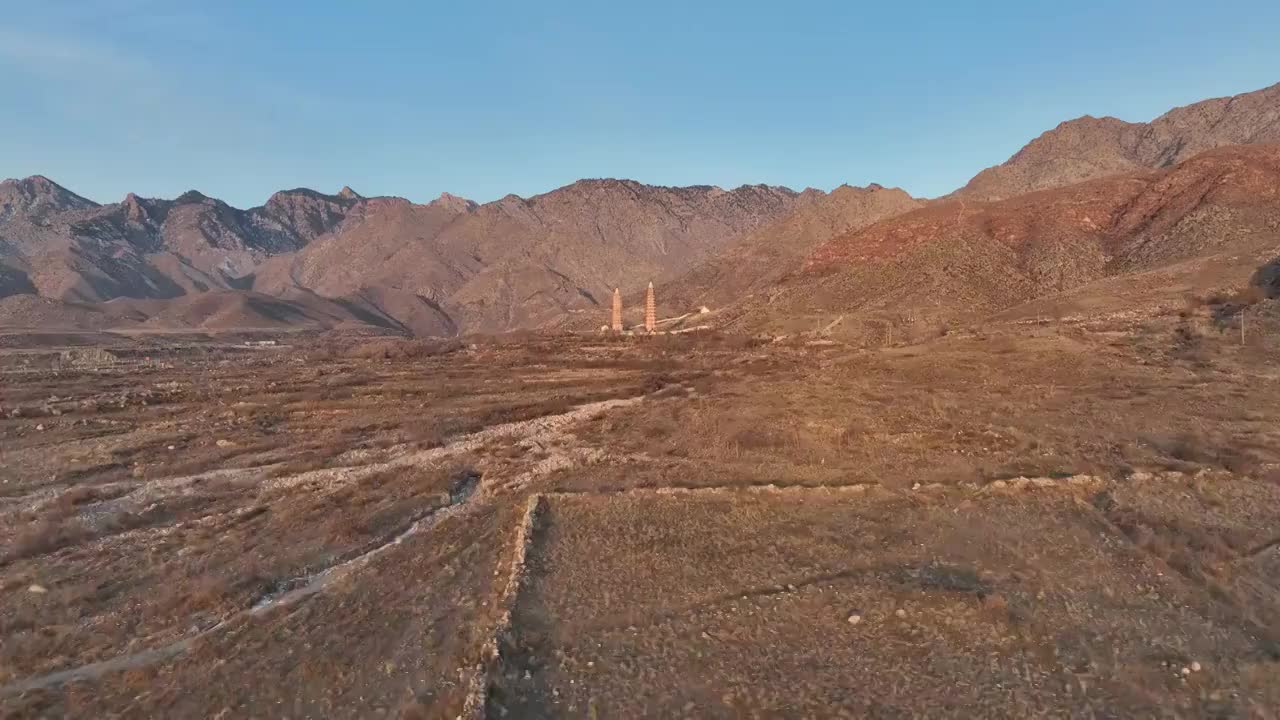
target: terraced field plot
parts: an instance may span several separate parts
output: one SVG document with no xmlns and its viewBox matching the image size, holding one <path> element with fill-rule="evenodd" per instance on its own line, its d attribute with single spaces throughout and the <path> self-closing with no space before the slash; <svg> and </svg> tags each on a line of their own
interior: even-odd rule
<svg viewBox="0 0 1280 720">
<path fill-rule="evenodd" d="M 1248 715 L 1280 700 L 1266 676 L 1275 652 L 1250 619 L 1134 544 L 1090 500 L 1099 487 L 1063 484 L 1041 488 L 977 493 L 943 490 L 900 496 L 877 490 L 722 491 L 549 496 L 530 552 L 502 681 L 490 704 L 519 717 L 1091 716 L 1140 716 L 1177 712 L 1199 715 Z"/>
</svg>

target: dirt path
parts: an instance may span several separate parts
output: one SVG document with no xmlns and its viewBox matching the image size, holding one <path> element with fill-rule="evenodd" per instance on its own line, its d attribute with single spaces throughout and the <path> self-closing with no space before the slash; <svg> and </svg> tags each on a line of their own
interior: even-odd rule
<svg viewBox="0 0 1280 720">
<path fill-rule="evenodd" d="M 375 558 L 416 535 L 426 532 L 447 518 L 468 512 L 479 495 L 490 500 L 496 491 L 518 489 L 533 479 L 581 460 L 575 453 L 555 452 L 499 486 L 492 487 L 473 477 L 450 493 L 450 502 L 417 515 L 405 526 L 321 570 L 286 581 L 245 610 L 225 618 L 213 626 L 162 646 L 18 681 L 0 687 L 0 697 L 49 688 L 71 682 L 97 679 L 106 675 L 166 661 L 188 652 L 197 641 L 219 632 L 242 618 L 263 614 L 301 602 L 365 567 Z M 263 485 L 277 490 L 319 482 L 329 483 L 350 482 L 392 469 L 431 463 L 480 449 L 497 440 L 510 439 L 550 446 L 552 439 L 562 437 L 569 426 L 600 413 L 639 402 L 644 395 L 584 404 L 564 413 L 489 427 L 439 447 L 364 466 L 318 470 L 278 479 L 263 480 Z M 263 467 L 239 470 L 223 470 L 150 483 L 118 499 L 122 502 L 136 503 L 154 499 L 157 490 L 178 490 L 212 477 L 245 480 L 260 479 Z M 514 597 L 515 590 L 510 581 L 504 597 Z M 513 569 L 512 583 L 519 572 Z"/>
<path fill-rule="evenodd" d="M 190 650 L 196 641 L 221 631 L 244 617 L 260 615 L 295 604 L 321 591 L 365 566 L 379 555 L 401 544 L 410 537 L 427 531 L 448 517 L 465 511 L 465 507 L 474 494 L 479 481 L 472 480 L 453 494 L 448 505 L 428 511 L 399 532 L 352 557 L 316 573 L 300 577 L 284 583 L 284 589 L 265 595 L 248 609 L 235 614 L 204 630 L 163 646 L 41 676 L 30 678 L 0 687 L 0 697 L 52 687 L 68 682 L 94 680 L 111 673 L 132 669 L 171 659 Z"/>
</svg>

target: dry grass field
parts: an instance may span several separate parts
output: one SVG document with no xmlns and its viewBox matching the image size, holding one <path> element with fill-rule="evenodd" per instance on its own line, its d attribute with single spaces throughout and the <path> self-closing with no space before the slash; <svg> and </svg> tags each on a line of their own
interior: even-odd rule
<svg viewBox="0 0 1280 720">
<path fill-rule="evenodd" d="M 0 370 L 0 717 L 532 717 L 1275 716 L 1280 688 L 1280 312 L 1267 300 L 1252 303 L 1244 341 L 1228 303 L 1190 303 L 1181 313 L 1011 319 L 881 347 L 855 347 L 821 338 L 531 336 L 443 343 L 333 337 L 284 339 L 276 346 L 150 338 L 75 347 L 4 342 Z"/>
</svg>

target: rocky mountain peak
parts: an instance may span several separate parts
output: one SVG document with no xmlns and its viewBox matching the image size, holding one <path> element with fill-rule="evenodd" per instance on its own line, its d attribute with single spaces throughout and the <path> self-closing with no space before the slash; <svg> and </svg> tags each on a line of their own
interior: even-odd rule
<svg viewBox="0 0 1280 720">
<path fill-rule="evenodd" d="M 442 192 L 437 198 L 430 203 L 431 205 L 445 208 L 458 213 L 464 213 L 473 211 L 478 207 L 477 203 L 469 199 L 446 192 Z"/>
<path fill-rule="evenodd" d="M 136 223 L 140 223 L 148 221 L 151 215 L 147 200 L 141 198 L 134 193 L 129 192 L 121 203 L 121 207 L 128 221 Z"/>
<path fill-rule="evenodd" d="M 42 217 L 50 213 L 71 210 L 97 207 L 97 204 L 70 191 L 42 175 L 34 175 L 23 179 L 11 179 L 0 182 L 0 216 L 7 217 L 19 214 L 26 214 L 36 217 Z"/>
<path fill-rule="evenodd" d="M 173 202 L 178 205 L 195 204 L 209 204 L 217 202 L 213 199 L 194 189 L 185 192 L 178 196 Z"/>
</svg>

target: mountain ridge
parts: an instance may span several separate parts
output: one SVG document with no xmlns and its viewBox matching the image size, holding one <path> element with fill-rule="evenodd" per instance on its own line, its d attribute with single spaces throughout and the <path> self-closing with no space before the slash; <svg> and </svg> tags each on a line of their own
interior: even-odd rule
<svg viewBox="0 0 1280 720">
<path fill-rule="evenodd" d="M 512 194 L 483 205 L 446 193 L 424 205 L 395 197 L 364 197 L 347 187 L 333 195 L 302 188 L 276 192 L 263 204 L 243 211 L 193 189 L 170 200 L 127 194 L 121 202 L 98 205 L 44 178 L 7 182 L 11 209 L 0 220 L 0 296 L 24 292 L 84 304 L 119 298 L 170 299 L 201 292 L 247 290 L 283 297 L 315 296 L 352 302 L 376 313 L 400 312 L 417 319 L 415 332 L 455 332 L 464 326 L 497 331 L 532 324 L 581 303 L 594 303 L 605 283 L 663 277 L 708 256 L 725 242 L 784 213 L 799 194 L 785 188 L 749 184 L 728 192 L 714 186 L 662 187 L 616 178 L 585 179 L 526 199 Z"/>
<path fill-rule="evenodd" d="M 1061 186 L 1121 172 L 1167 167 L 1207 150 L 1226 145 L 1280 143 L 1280 82 L 1268 87 L 1231 96 L 1207 99 L 1172 109 L 1149 122 L 1133 123 L 1109 116 L 1095 117 L 1088 115 L 1063 122 L 1032 140 L 1005 162 L 979 172 L 966 185 L 946 197 L 976 200 L 999 200 L 1029 192 Z"/>
</svg>

